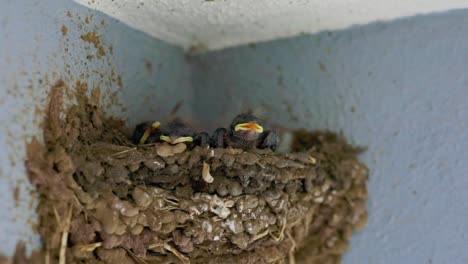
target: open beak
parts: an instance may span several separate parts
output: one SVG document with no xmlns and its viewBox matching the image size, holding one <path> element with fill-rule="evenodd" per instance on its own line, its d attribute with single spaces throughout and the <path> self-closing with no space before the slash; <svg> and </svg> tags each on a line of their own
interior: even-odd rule
<svg viewBox="0 0 468 264">
<path fill-rule="evenodd" d="M 246 123 L 243 123 L 236 125 L 234 130 L 237 131 L 254 131 L 260 133 L 264 132 L 263 131 L 263 127 L 258 124 L 255 122 L 250 122 Z"/>
<path fill-rule="evenodd" d="M 173 137 L 161 135 L 160 138 L 161 140 L 174 145 L 179 143 L 192 142 L 193 142 L 193 137 Z"/>
<path fill-rule="evenodd" d="M 142 144 L 144 144 L 153 131 L 159 127 L 160 126 L 160 122 L 155 122 L 151 125 L 152 126 L 147 129 L 146 130 L 141 138 L 139 143 Z"/>
</svg>

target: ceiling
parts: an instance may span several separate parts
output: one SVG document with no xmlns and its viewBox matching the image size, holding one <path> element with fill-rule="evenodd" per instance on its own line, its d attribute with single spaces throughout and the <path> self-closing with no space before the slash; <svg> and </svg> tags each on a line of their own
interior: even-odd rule
<svg viewBox="0 0 468 264">
<path fill-rule="evenodd" d="M 74 0 L 84 5 L 103 12 L 135 28 L 143 31 L 155 37 L 187 49 L 191 47 L 198 47 L 202 49 L 213 50 L 243 44 L 293 36 L 303 33 L 313 33 L 324 30 L 332 30 L 345 28 L 357 24 L 364 24 L 374 21 L 380 21 L 389 20 L 401 17 L 468 7 L 468 0 L 344 0 L 173 0 Z"/>
</svg>

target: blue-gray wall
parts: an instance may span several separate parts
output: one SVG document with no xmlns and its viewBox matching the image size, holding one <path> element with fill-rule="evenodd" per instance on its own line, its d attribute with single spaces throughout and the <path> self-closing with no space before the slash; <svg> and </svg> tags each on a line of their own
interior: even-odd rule
<svg viewBox="0 0 468 264">
<path fill-rule="evenodd" d="M 32 199 L 30 193 L 32 189 L 25 175 L 24 161 L 25 155 L 25 140 L 30 140 L 33 135 L 41 137 L 40 124 L 49 88 L 56 80 L 61 79 L 72 85 L 77 79 L 88 83 L 90 87 L 99 86 L 103 92 L 103 102 L 117 102 L 126 107 L 127 111 L 115 105 L 105 109 L 117 116 L 125 118 L 132 124 L 145 119 L 155 119 L 167 113 L 178 100 L 184 100 L 183 112 L 190 113 L 193 91 L 191 86 L 190 67 L 187 63 L 183 50 L 163 43 L 128 27 L 102 14 L 85 8 L 69 0 L 30 1 L 26 0 L 1 1 L 0 14 L 0 121 L 2 125 L 0 129 L 0 254 L 12 254 L 17 241 L 21 239 L 28 242 L 28 249 L 39 245 L 39 237 L 32 232 L 32 223 L 36 222 L 34 211 L 37 199 Z M 101 45 L 107 55 L 96 58 L 97 49 L 93 45 L 82 40 L 81 35 L 95 31 L 100 37 Z M 66 26 L 66 36 L 61 32 L 62 26 Z M 118 76 L 121 76 L 123 87 L 119 85 Z M 88 59 L 88 54 L 95 57 Z"/>
<path fill-rule="evenodd" d="M 46 5 L 25 0 L 3 1 L 0 13 L 0 120 L 3 125 L 0 132 L 0 253 L 11 254 L 18 239 L 28 240 L 29 245 L 37 246 L 40 240 L 32 234 L 30 222 L 34 220 L 34 200 L 28 195 L 31 189 L 24 172 L 24 139 L 39 134 L 40 113 L 36 115 L 36 107 L 43 110 L 50 85 L 60 77 L 70 84 L 81 79 L 93 86 L 101 86 L 107 102 L 112 101 L 113 92 L 127 111 L 115 106 L 109 107 L 108 111 L 127 120 L 131 124 L 144 119 L 153 119 L 165 114 L 178 100 L 185 100 L 183 115 L 192 114 L 212 128 L 221 122 L 227 122 L 235 114 L 250 107 L 263 109 L 273 122 L 293 127 L 324 128 L 341 131 L 355 143 L 369 146 L 369 151 L 363 155 L 371 170 L 369 211 L 369 223 L 365 230 L 354 237 L 351 250 L 346 256 L 344 263 L 467 263 L 468 197 L 467 159 L 468 135 L 468 11 L 464 10 L 356 27 L 343 31 L 329 32 L 214 52 L 192 58 L 188 64 L 182 51 L 131 29 L 101 14 L 65 0 L 49 0 Z M 96 48 L 80 39 L 81 35 L 95 30 L 101 37 L 107 55 L 89 60 L 85 56 L 96 54 Z M 62 36 L 61 25 L 67 26 L 68 34 Z M 120 88 L 117 79 L 120 74 L 125 88 Z M 14 196 L 16 187 L 20 193 L 17 205 Z M 93 14 L 89 24 L 84 21 Z"/>
<path fill-rule="evenodd" d="M 345 263 L 468 263 L 468 37 L 468 9 L 433 15 L 414 17 L 387 23 L 377 23 L 334 32 L 329 32 L 214 52 L 193 59 L 195 94 L 195 113 L 209 124 L 214 126 L 213 119 L 226 121 L 237 113 L 250 107 L 255 109 L 261 105 L 272 121 L 290 126 L 341 131 L 355 143 L 368 146 L 369 150 L 362 156 L 371 169 L 370 185 L 369 222 L 364 231 L 354 237 L 350 251 L 345 258 Z"/>
</svg>

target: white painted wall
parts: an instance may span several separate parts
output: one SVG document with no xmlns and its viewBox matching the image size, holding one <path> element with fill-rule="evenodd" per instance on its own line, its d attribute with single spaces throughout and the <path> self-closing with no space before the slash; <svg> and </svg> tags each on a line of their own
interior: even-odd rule
<svg viewBox="0 0 468 264">
<path fill-rule="evenodd" d="M 408 16 L 468 7 L 468 0 L 318 0 L 137 0 L 121 0 L 117 1 L 103 0 L 74 0 L 93 9 L 99 10 L 155 37 L 176 45 L 186 48 L 199 44 L 208 49 L 218 49 L 243 44 L 293 36 L 303 33 L 314 33 L 325 30 L 333 30 L 345 28 L 358 24 L 364 24 L 375 21 L 383 21 Z"/>
</svg>

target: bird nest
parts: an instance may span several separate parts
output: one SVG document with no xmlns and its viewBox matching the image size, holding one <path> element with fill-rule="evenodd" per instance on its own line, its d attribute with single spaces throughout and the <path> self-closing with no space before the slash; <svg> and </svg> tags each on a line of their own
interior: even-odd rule
<svg viewBox="0 0 468 264">
<path fill-rule="evenodd" d="M 243 150 L 231 148 L 195 148 L 190 150 L 184 145 L 153 144 L 138 146 L 133 145 L 122 131 L 122 123 L 105 117 L 98 106 L 99 99 L 95 97 L 87 98 L 83 89 L 78 91 L 77 104 L 67 109 L 65 119 L 60 118 L 62 110 L 60 90 L 63 83 L 53 88 L 45 127 L 44 144 L 35 140 L 29 145 L 27 166 L 31 181 L 38 186 L 41 199 L 38 210 L 40 218 L 39 233 L 43 236 L 44 248 L 41 254 L 51 263 L 162 263 L 340 263 L 342 254 L 348 249 L 352 233 L 364 225 L 367 218 L 365 202 L 367 197 L 367 169 L 356 157 L 358 150 L 348 145 L 342 137 L 328 132 L 297 132 L 292 154 L 276 153 L 269 150 Z"/>
</svg>

